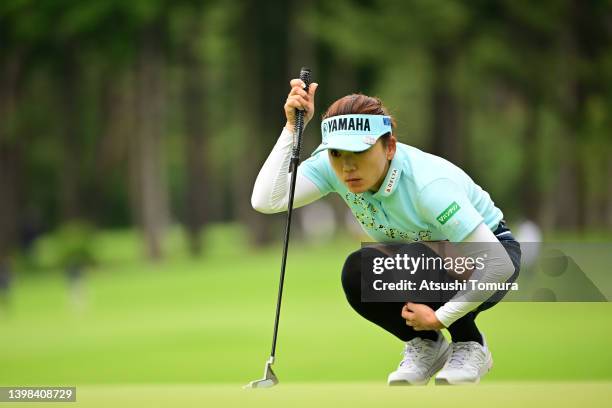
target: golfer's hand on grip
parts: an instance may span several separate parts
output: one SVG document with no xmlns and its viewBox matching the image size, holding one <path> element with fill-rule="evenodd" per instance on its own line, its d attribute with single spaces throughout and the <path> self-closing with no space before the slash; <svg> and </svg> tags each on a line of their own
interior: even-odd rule
<svg viewBox="0 0 612 408">
<path fill-rule="evenodd" d="M 288 130 L 293 133 L 295 129 L 296 117 L 295 109 L 301 110 L 305 111 L 304 118 L 304 129 L 314 115 L 314 100 L 315 94 L 318 84 L 314 83 L 310 84 L 308 92 L 304 91 L 304 82 L 299 79 L 292 79 L 290 82 L 291 90 L 288 95 L 284 108 L 287 121 L 285 127 Z"/>
</svg>

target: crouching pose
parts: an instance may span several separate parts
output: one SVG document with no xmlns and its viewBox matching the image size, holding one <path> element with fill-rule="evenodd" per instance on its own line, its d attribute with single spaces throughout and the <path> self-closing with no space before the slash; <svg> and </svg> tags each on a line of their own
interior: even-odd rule
<svg viewBox="0 0 612 408">
<path fill-rule="evenodd" d="M 301 207 L 334 192 L 340 195 L 371 239 L 377 242 L 416 242 L 427 244 L 438 241 L 480 243 L 484 249 L 466 250 L 465 257 L 480 253 L 483 267 L 477 281 L 486 284 L 514 282 L 518 276 L 521 250 L 504 221 L 502 211 L 496 207 L 490 196 L 463 171 L 449 161 L 397 141 L 395 121 L 379 99 L 354 93 L 335 101 L 323 115 L 321 145 L 298 168 L 294 207 Z M 396 370 L 388 375 L 389 385 L 427 384 L 433 375 L 437 384 L 457 384 L 476 383 L 492 368 L 492 357 L 484 337 L 474 322 L 478 314 L 496 304 L 506 294 L 504 290 L 474 293 L 469 290 L 458 290 L 454 296 L 444 301 L 362 301 L 363 260 L 379 249 L 375 247 L 365 247 L 347 256 L 342 272 L 342 284 L 349 304 L 360 315 L 405 342 L 403 358 Z M 305 125 L 313 118 L 317 84 L 312 84 L 307 93 L 301 80 L 295 79 L 290 82 L 291 89 L 284 106 L 287 122 L 256 180 L 252 197 L 253 208 L 264 213 L 287 211 L 289 178 L 288 172 L 295 122 L 295 109 L 305 110 Z M 447 329 L 451 339 L 450 344 L 440 332 Z"/>
</svg>

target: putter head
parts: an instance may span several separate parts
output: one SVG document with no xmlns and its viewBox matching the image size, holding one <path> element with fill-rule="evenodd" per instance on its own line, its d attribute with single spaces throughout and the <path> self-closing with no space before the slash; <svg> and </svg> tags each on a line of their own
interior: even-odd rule
<svg viewBox="0 0 612 408">
<path fill-rule="evenodd" d="M 245 389 L 250 388 L 269 388 L 279 383 L 279 381 L 271 367 L 274 361 L 274 357 L 270 357 L 268 361 L 266 362 L 264 370 L 264 374 L 263 378 L 259 380 L 255 380 L 244 386 Z"/>
</svg>

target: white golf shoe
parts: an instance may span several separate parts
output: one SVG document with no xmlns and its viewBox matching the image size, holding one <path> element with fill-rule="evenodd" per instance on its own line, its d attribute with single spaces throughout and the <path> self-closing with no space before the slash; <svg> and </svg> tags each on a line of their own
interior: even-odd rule
<svg viewBox="0 0 612 408">
<path fill-rule="evenodd" d="M 441 333 L 439 333 L 438 341 L 416 338 L 406 342 L 402 360 L 397 370 L 389 374 L 388 379 L 388 384 L 393 386 L 398 385 L 426 385 L 434 374 L 445 364 L 450 354 L 450 348 L 449 344 Z"/>
<path fill-rule="evenodd" d="M 448 360 L 442 369 L 436 376 L 435 381 L 436 385 L 478 384 L 480 380 L 492 367 L 493 363 L 492 356 L 488 348 L 483 334 L 483 340 L 484 346 L 475 341 L 451 343 L 451 354 Z"/>
</svg>

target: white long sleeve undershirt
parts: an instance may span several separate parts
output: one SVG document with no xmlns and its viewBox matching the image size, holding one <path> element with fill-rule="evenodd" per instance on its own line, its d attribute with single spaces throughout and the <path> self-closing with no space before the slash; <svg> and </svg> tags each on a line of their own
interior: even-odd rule
<svg viewBox="0 0 612 408">
<path fill-rule="evenodd" d="M 255 182 L 251 200 L 252 207 L 259 212 L 269 214 L 286 211 L 288 206 L 288 192 L 290 180 L 289 167 L 292 150 L 293 133 L 284 128 L 280 136 L 261 169 Z M 294 199 L 294 209 L 315 201 L 323 196 L 317 186 L 301 173 L 298 166 Z"/>
<path fill-rule="evenodd" d="M 476 280 L 480 283 L 497 283 L 506 282 L 514 272 L 514 266 L 511 259 L 506 250 L 486 224 L 483 222 L 460 243 L 456 246 L 461 256 L 474 259 L 481 258 L 484 266 L 481 270 L 475 270 L 469 279 Z M 435 311 L 436 317 L 447 328 L 454 322 L 476 308 L 496 292 L 492 291 L 473 291 L 468 289 L 457 293 L 453 298 Z"/>
</svg>

